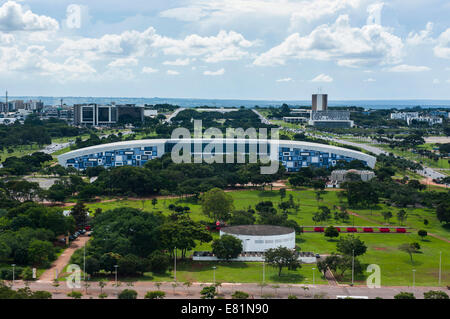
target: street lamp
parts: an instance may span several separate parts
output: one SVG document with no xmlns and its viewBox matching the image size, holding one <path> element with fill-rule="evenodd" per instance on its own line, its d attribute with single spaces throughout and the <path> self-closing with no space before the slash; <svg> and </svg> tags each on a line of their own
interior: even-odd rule
<svg viewBox="0 0 450 319">
<path fill-rule="evenodd" d="M 16 264 L 13 264 L 11 265 L 13 269 L 12 278 L 12 284 L 14 287 L 15 279 L 15 268 Z"/>
<path fill-rule="evenodd" d="M 213 271 L 213 284 L 215 285 L 216 280 L 215 277 L 215 272 L 217 268 L 218 267 L 214 266 L 212 267 Z"/>
<path fill-rule="evenodd" d="M 118 265 L 114 265 L 115 271 L 115 283 L 117 289 L 118 286 L 118 280 L 117 273 Z"/>
<path fill-rule="evenodd" d="M 442 251 L 440 252 L 439 267 L 439 286 L 441 286 L 441 278 L 442 262 Z"/>
<path fill-rule="evenodd" d="M 412 270 L 413 274 L 413 288 L 415 288 L 415 274 L 416 270 L 414 269 Z"/>
<path fill-rule="evenodd" d="M 315 287 L 315 269 L 317 268 L 312 268 L 313 274 L 313 287 Z"/>
<path fill-rule="evenodd" d="M 265 259 L 263 259 L 263 278 L 262 282 L 265 283 Z"/>
<path fill-rule="evenodd" d="M 354 250 L 352 250 L 352 287 L 354 284 L 354 263 L 355 261 Z"/>
<path fill-rule="evenodd" d="M 175 246 L 174 251 L 174 279 L 175 283 L 177 281 L 176 274 L 176 267 L 177 253 L 177 249 Z"/>
</svg>

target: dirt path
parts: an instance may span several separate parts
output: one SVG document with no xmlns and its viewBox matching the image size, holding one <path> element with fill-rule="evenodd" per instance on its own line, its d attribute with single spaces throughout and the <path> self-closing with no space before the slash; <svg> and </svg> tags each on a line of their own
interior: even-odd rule
<svg viewBox="0 0 450 319">
<path fill-rule="evenodd" d="M 52 266 L 48 269 L 42 274 L 37 282 L 53 282 L 55 275 L 55 271 L 57 271 L 59 276 L 61 274 L 64 268 L 69 262 L 71 257 L 75 251 L 81 248 L 89 241 L 90 237 L 85 235 L 79 237 L 71 243 L 69 247 L 65 249 L 63 253 L 53 262 Z"/>
</svg>

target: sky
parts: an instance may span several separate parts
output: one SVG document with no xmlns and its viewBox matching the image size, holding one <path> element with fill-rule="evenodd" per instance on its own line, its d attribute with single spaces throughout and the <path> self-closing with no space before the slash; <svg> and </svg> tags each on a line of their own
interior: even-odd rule
<svg viewBox="0 0 450 319">
<path fill-rule="evenodd" d="M 356 0 L 97 0 L 36 0 L 8 1 L 0 0 L 0 93 L 8 89 L 10 96 L 75 96 L 249 99 L 307 100 L 313 92 L 328 93 L 330 100 L 385 99 L 450 99 L 450 2 L 446 0 L 392 0 L 388 1 Z"/>
</svg>

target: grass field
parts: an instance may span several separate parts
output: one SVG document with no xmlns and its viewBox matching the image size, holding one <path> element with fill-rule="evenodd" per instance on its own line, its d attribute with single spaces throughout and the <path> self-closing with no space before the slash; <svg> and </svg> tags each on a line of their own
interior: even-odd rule
<svg viewBox="0 0 450 319">
<path fill-rule="evenodd" d="M 442 284 L 450 285 L 450 244 L 446 241 L 429 236 L 423 242 L 417 234 L 417 229 L 424 229 L 429 232 L 450 240 L 450 229 L 442 226 L 436 218 L 433 210 L 427 209 L 415 209 L 409 208 L 407 220 L 402 226 L 411 227 L 409 234 L 358 234 L 368 247 L 367 253 L 359 258 L 363 265 L 376 264 L 381 267 L 381 275 L 382 285 L 412 285 L 412 270 L 416 269 L 416 285 L 424 285 L 434 286 L 438 284 L 439 255 L 442 251 Z M 318 206 L 326 205 L 331 209 L 340 205 L 336 190 L 329 190 L 322 196 L 323 200 L 318 202 L 314 191 L 310 190 L 287 191 L 286 200 L 291 193 L 294 197 L 294 201 L 300 204 L 300 210 L 296 213 L 292 213 L 289 218 L 297 221 L 299 225 L 313 226 L 312 217 Z M 201 210 L 201 206 L 186 200 L 172 199 L 159 199 L 157 205 L 153 206 L 150 200 L 125 200 L 88 204 L 89 209 L 101 208 L 107 210 L 122 207 L 132 207 L 149 211 L 159 211 L 168 212 L 167 208 L 171 203 L 191 207 L 191 218 L 198 221 L 206 219 Z M 260 282 L 262 274 L 262 263 L 220 263 L 216 272 L 216 280 L 224 282 Z M 359 216 L 352 216 L 349 222 L 345 224 L 332 220 L 321 225 L 337 225 L 344 226 L 349 225 L 370 226 L 386 224 L 381 214 L 382 211 L 390 210 L 394 215 L 389 224 L 393 226 L 401 226 L 395 218 L 398 208 L 388 207 L 382 203 L 370 210 L 366 209 L 350 210 Z M 336 251 L 336 241 L 327 240 L 323 234 L 307 232 L 303 234 L 297 234 L 297 244 L 302 251 L 309 251 L 322 254 L 329 254 Z M 234 201 L 235 209 L 245 209 L 256 204 L 261 201 L 270 200 L 276 205 L 281 201 L 278 191 L 253 191 L 247 190 L 231 192 Z M 212 264 L 208 263 L 191 262 L 179 264 L 177 275 L 180 281 L 192 280 L 202 282 L 212 281 Z M 310 283 L 312 275 L 312 265 L 303 265 L 302 269 L 292 272 L 286 271 L 281 278 L 277 277 L 274 269 L 267 267 L 266 282 Z M 421 253 L 413 255 L 414 264 L 411 264 L 409 255 L 398 250 L 399 244 L 417 242 L 422 246 Z M 170 274 L 162 276 L 146 274 L 146 276 L 135 280 L 143 280 L 166 281 L 172 278 Z M 195 250 L 211 250 L 210 243 L 195 247 Z M 347 272 L 344 278 L 340 278 L 340 282 L 351 282 L 351 273 Z M 356 279 L 356 283 L 364 283 L 368 272 Z M 315 277 L 317 283 L 325 283 L 319 272 Z M 429 225 L 425 226 L 423 222 L 424 218 L 428 219 Z M 219 234 L 215 233 L 213 237 L 217 238 Z"/>
</svg>

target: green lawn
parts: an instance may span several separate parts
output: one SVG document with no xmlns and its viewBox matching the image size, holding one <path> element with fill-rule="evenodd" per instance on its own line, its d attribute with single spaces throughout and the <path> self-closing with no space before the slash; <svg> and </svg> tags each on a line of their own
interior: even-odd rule
<svg viewBox="0 0 450 319">
<path fill-rule="evenodd" d="M 450 240 L 450 229 L 442 226 L 436 218 L 433 210 L 423 208 L 419 209 L 408 208 L 408 218 L 403 226 L 412 227 L 409 234 L 358 234 L 368 247 L 367 253 L 359 259 L 366 266 L 370 264 L 378 264 L 381 268 L 381 275 L 382 285 L 412 285 L 412 269 L 416 269 L 416 285 L 438 285 L 438 273 L 439 253 L 442 252 L 442 284 L 450 285 L 450 244 L 442 240 L 429 236 L 423 242 L 417 234 L 417 229 L 423 229 Z M 317 202 L 314 190 L 300 190 L 298 191 L 287 191 L 286 201 L 292 193 L 296 202 L 300 204 L 300 210 L 296 213 L 292 213 L 289 218 L 295 220 L 301 225 L 313 226 L 312 217 L 318 206 L 327 205 L 333 212 L 333 206 L 340 206 L 336 190 L 329 190 L 322 196 L 323 200 Z M 179 205 L 191 207 L 191 218 L 197 221 L 206 219 L 201 210 L 201 205 L 193 203 L 189 200 L 171 199 L 159 199 L 157 205 L 153 206 L 150 200 L 123 200 L 111 202 L 88 204 L 89 209 L 101 208 L 107 210 L 119 207 L 132 207 L 149 211 L 161 211 L 168 213 L 168 206 L 172 203 Z M 220 263 L 216 275 L 216 280 L 224 282 L 260 282 L 262 274 L 261 263 Z M 332 220 L 322 225 L 337 225 L 344 226 L 353 224 L 363 226 L 379 225 L 386 224 L 380 212 L 390 210 L 394 216 L 390 221 L 391 226 L 400 226 L 399 222 L 395 218 L 398 208 L 388 207 L 382 203 L 373 209 L 351 209 L 361 217 L 352 217 L 347 224 Z M 278 191 L 264 191 L 247 190 L 230 192 L 234 200 L 235 209 L 246 209 L 250 206 L 254 207 L 260 201 L 270 200 L 276 205 L 281 201 Z M 323 234 L 307 232 L 303 234 L 297 234 L 297 245 L 303 251 L 310 251 L 315 253 L 326 254 L 336 251 L 336 241 L 328 241 Z M 211 281 L 212 275 L 212 264 L 208 263 L 193 262 L 180 264 L 177 273 L 178 281 L 193 280 L 203 282 Z M 271 282 L 310 283 L 312 265 L 303 265 L 303 269 L 293 272 L 285 272 L 281 279 L 276 277 L 274 269 L 267 269 L 266 281 Z M 399 244 L 417 242 L 422 246 L 421 253 L 413 255 L 414 265 L 410 262 L 409 255 L 398 250 Z M 170 274 L 162 276 L 147 274 L 141 280 L 167 281 L 172 279 Z M 197 246 L 194 250 L 210 250 L 212 246 L 208 243 Z M 351 272 L 347 272 L 341 282 L 351 282 Z M 357 283 L 364 283 L 367 273 L 356 279 Z M 316 279 L 316 283 L 325 283 L 318 273 Z M 423 222 L 424 218 L 428 219 L 429 225 L 425 226 Z M 214 232 L 213 237 L 217 238 L 218 234 Z"/>
</svg>

